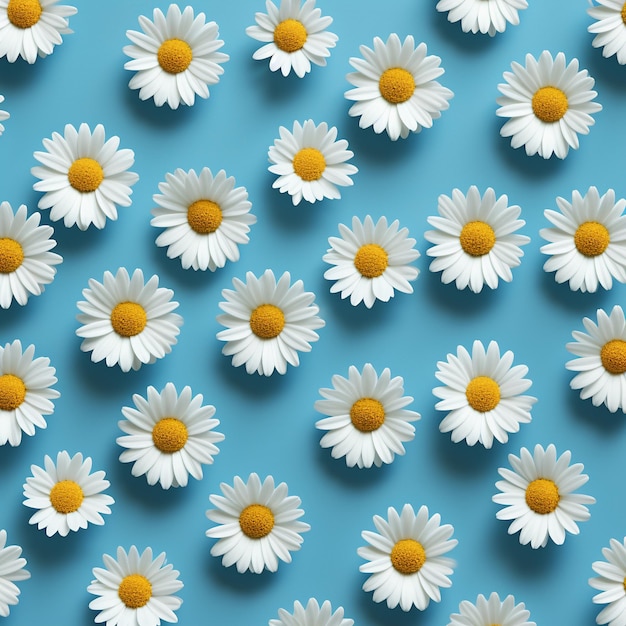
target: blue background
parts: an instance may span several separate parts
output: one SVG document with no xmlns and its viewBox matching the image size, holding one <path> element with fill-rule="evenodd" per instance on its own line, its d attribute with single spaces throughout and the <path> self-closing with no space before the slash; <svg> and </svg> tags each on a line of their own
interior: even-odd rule
<svg viewBox="0 0 626 626">
<path fill-rule="evenodd" d="M 259 0 L 192 2 L 218 24 L 230 59 L 209 100 L 174 111 L 141 101 L 126 85 L 132 74 L 124 70 L 125 29 L 138 29 L 137 16 L 168 7 L 167 1 L 75 0 L 78 11 L 62 46 L 33 66 L 0 60 L 0 89 L 11 117 L 0 140 L 0 199 L 35 210 L 39 199 L 30 170 L 42 139 L 70 124 L 101 124 L 136 154 L 133 203 L 102 231 L 53 226 L 63 264 L 43 295 L 0 313 L 0 344 L 19 339 L 53 361 L 61 395 L 44 431 L 0 451 L 0 527 L 8 530 L 9 543 L 21 544 L 33 578 L 20 584 L 21 600 L 4 624 L 85 624 L 94 621 L 86 589 L 103 552 L 114 554 L 117 545 L 165 551 L 184 581 L 179 623 L 264 624 L 296 600 L 328 599 L 361 626 L 445 624 L 462 600 L 496 591 L 525 602 L 537 624 L 590 624 L 597 613 L 587 581 L 604 545 L 626 533 L 626 502 L 622 495 L 626 460 L 624 418 L 580 400 L 570 388 L 565 345 L 584 317 L 624 301 L 624 286 L 593 294 L 572 293 L 544 272 L 539 229 L 548 225 L 542 211 L 556 207 L 554 198 L 593 186 L 624 196 L 624 169 L 626 70 L 591 47 L 586 0 L 535 2 L 520 14 L 522 24 L 492 38 L 464 33 L 435 10 L 435 0 L 348 0 L 319 2 L 323 13 L 332 15 L 339 40 L 326 67 L 316 67 L 303 80 L 269 72 L 268 63 L 251 60 L 258 43 L 244 35 L 265 3 Z M 268 267 L 278 274 L 288 270 L 316 295 L 326 327 L 299 367 L 268 380 L 232 367 L 215 336 L 221 291 L 250 269 L 258 275 Z M 496 99 L 503 72 L 529 52 L 537 56 L 545 49 L 578 58 L 594 77 L 602 110 L 579 148 L 564 161 L 529 158 L 499 136 Z M 174 351 L 156 364 L 128 373 L 91 362 L 76 336 L 76 303 L 88 281 L 120 266 L 160 275 L 162 285 L 174 289 L 185 323 Z M 224 170 L 248 190 L 257 219 L 239 261 L 213 273 L 186 271 L 153 243 L 159 231 L 149 225 L 152 196 L 168 170 L 206 167 Z M 436 213 L 438 195 L 471 186 L 491 187 L 521 207 L 530 241 L 512 282 L 477 295 L 459 291 L 428 271 L 426 217 Z M 168 492 L 149 485 L 118 461 L 121 409 L 150 384 L 160 389 L 169 381 L 189 386 L 216 407 L 226 441 L 202 480 Z M 395 143 L 358 127 L 343 96 L 351 56 L 360 56 L 358 46 L 393 32 L 425 42 L 447 71 L 440 81 L 456 93 L 449 110 L 428 130 Z M 495 340 L 528 367 L 536 402 L 532 422 L 491 451 L 454 443 L 437 429 L 443 415 L 433 409 L 436 362 L 476 339 Z M 407 503 L 425 505 L 455 527 L 457 568 L 440 604 L 406 614 L 374 603 L 360 588 L 366 577 L 358 571 L 362 529 L 373 529 L 372 516 Z M 422 417 L 404 455 L 382 469 L 352 470 L 320 448 L 313 404 L 333 375 L 368 362 L 404 377 L 406 390 Z M 287 482 L 291 493 L 300 496 L 310 530 L 291 564 L 281 564 L 276 574 L 241 575 L 208 554 L 213 541 L 206 538 L 208 497 L 237 474 L 246 477 L 253 471 Z M 507 534 L 507 523 L 495 520 L 494 483 L 510 452 L 551 442 L 583 464 L 591 479 L 582 490 L 598 498 L 579 536 L 568 536 L 564 545 L 534 551 Z M 322 258 L 339 223 L 369 214 L 399 220 L 418 241 L 420 274 L 412 295 L 400 295 L 367 311 L 329 293 Z M 62 449 L 92 456 L 95 468 L 106 470 L 116 502 L 105 524 L 63 537 L 50 538 L 27 523 L 31 512 L 22 505 L 22 486 L 31 466 Z M 294 206 L 273 188 L 266 155 L 281 126 L 309 118 L 335 125 L 350 144 L 359 172 L 341 200 Z"/>
</svg>

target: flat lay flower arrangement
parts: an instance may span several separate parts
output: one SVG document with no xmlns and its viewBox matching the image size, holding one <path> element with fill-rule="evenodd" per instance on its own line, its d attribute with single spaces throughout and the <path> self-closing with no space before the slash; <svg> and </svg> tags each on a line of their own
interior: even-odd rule
<svg viewBox="0 0 626 626">
<path fill-rule="evenodd" d="M 422 624 L 531 626 L 543 623 L 626 625 L 626 508 L 620 495 L 626 406 L 626 197 L 620 153 L 626 55 L 626 4 L 613 0 L 542 5 L 524 0 L 460 0 L 326 3 L 321 0 L 246 0 L 233 7 L 142 0 L 136 3 L 41 0 L 0 0 L 0 485 L 0 619 L 4 623 L 102 623 L 108 626 L 152 626 L 178 622 L 312 626 Z"/>
</svg>

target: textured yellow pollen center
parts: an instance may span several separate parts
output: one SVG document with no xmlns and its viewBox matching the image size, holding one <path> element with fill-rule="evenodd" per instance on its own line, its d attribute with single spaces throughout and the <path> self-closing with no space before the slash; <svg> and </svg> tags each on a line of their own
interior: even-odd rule
<svg viewBox="0 0 626 626">
<path fill-rule="evenodd" d="M 268 535 L 272 530 L 274 526 L 274 516 L 271 510 L 266 506 L 258 504 L 252 504 L 243 509 L 239 517 L 239 524 L 242 531 L 247 537 L 254 539 L 259 539 Z"/>
<path fill-rule="evenodd" d="M 288 19 L 281 22 L 275 27 L 274 34 L 274 44 L 281 50 L 290 53 L 298 51 L 303 47 L 307 40 L 307 32 L 305 27 L 300 21 L 293 19 Z"/>
<path fill-rule="evenodd" d="M 182 40 L 175 38 L 164 41 L 161 45 L 157 53 L 158 63 L 165 72 L 172 74 L 177 74 L 186 70 L 192 62 L 193 56 L 192 50 L 188 43 Z"/>
<path fill-rule="evenodd" d="M 78 510 L 83 502 L 84 496 L 82 488 L 73 480 L 63 480 L 56 483 L 52 488 L 49 496 L 52 507 L 59 513 L 64 514 L 69 514 Z"/>
<path fill-rule="evenodd" d="M 608 230 L 603 224 L 593 221 L 588 221 L 581 224 L 577 229 L 574 236 L 575 245 L 578 251 L 585 256 L 590 257 L 594 257 L 600 255 L 605 252 L 610 242 L 610 236 Z"/>
<path fill-rule="evenodd" d="M 118 303 L 113 309 L 110 318 L 113 329 L 119 335 L 123 337 L 132 337 L 142 332 L 147 324 L 147 315 L 145 309 L 140 305 L 134 302 L 127 302 Z"/>
<path fill-rule="evenodd" d="M 568 109 L 568 101 L 567 97 L 563 91 L 557 87 L 547 86 L 537 90 L 533 96 L 531 103 L 534 114 L 537 118 L 546 123 L 553 123 L 558 121 L 564 116 Z"/>
<path fill-rule="evenodd" d="M 408 101 L 412 96 L 416 88 L 414 77 L 410 72 L 403 68 L 391 68 L 384 71 L 381 75 L 379 81 L 379 90 L 382 97 L 388 102 L 394 104 L 398 104 Z"/>
<path fill-rule="evenodd" d="M 42 8 L 39 0 L 9 0 L 7 8 L 7 16 L 9 20 L 16 28 L 27 29 L 38 23 L 42 13 Z"/>
<path fill-rule="evenodd" d="M 188 207 L 187 218 L 188 223 L 191 229 L 197 233 L 202 235 L 213 233 L 218 229 L 222 222 L 223 217 L 220 205 L 210 200 L 201 199 L 193 203 Z"/>
<path fill-rule="evenodd" d="M 411 539 L 402 539 L 395 544 L 391 551 L 390 558 L 393 566 L 400 574 L 410 575 L 419 571 L 426 561 L 426 554 L 422 544 L 415 540 Z"/>
<path fill-rule="evenodd" d="M 624 24 L 626 25 L 626 3 L 625 3 L 622 8 L 621 11 L 621 18 Z"/>
<path fill-rule="evenodd" d="M 475 257 L 482 256 L 489 253 L 495 244 L 496 240 L 495 232 L 491 226 L 485 222 L 481 221 L 473 221 L 465 224 L 462 229 L 460 236 L 460 243 L 463 250 L 468 254 Z"/>
<path fill-rule="evenodd" d="M 152 433 L 152 439 L 155 446 L 158 450 L 164 453 L 172 453 L 180 451 L 186 444 L 188 437 L 188 433 L 186 425 L 180 419 L 169 417 L 165 417 L 158 421 L 153 428 Z"/>
<path fill-rule="evenodd" d="M 78 191 L 86 193 L 95 191 L 100 185 L 104 178 L 104 172 L 99 162 L 91 158 L 86 157 L 75 160 L 70 167 L 68 173 L 68 179 L 71 186 Z"/>
<path fill-rule="evenodd" d="M 479 412 L 487 412 L 492 410 L 500 403 L 500 387 L 492 378 L 485 376 L 479 376 L 472 379 L 468 384 L 466 388 L 466 397 L 470 406 L 475 410 Z"/>
<path fill-rule="evenodd" d="M 0 410 L 7 411 L 11 411 L 19 407 L 25 400 L 27 390 L 25 385 L 21 378 L 11 374 L 0 375 Z"/>
<path fill-rule="evenodd" d="M 367 278 L 375 278 L 381 276 L 387 268 L 388 264 L 388 256 L 386 250 L 377 244 L 365 244 L 359 248 L 354 259 L 354 265 L 361 275 Z"/>
<path fill-rule="evenodd" d="M 351 421 L 355 428 L 362 432 L 371 432 L 381 427 L 385 420 L 385 411 L 383 406 L 378 400 L 371 398 L 360 398 L 352 406 L 350 410 L 350 415 Z"/>
<path fill-rule="evenodd" d="M 557 485 L 551 479 L 540 478 L 530 482 L 526 490 L 525 499 L 527 504 L 532 511 L 542 515 L 554 512 L 558 506 L 560 497 Z"/>
<path fill-rule="evenodd" d="M 626 341 L 617 339 L 609 341 L 602 346 L 600 354 L 602 365 L 609 373 L 618 375 L 626 372 Z"/>
<path fill-rule="evenodd" d="M 262 339 L 271 339 L 277 337 L 282 331 L 285 325 L 285 319 L 283 311 L 275 305 L 269 304 L 262 304 L 253 310 L 250 317 L 250 327 L 253 333 L 258 337 Z"/>
<path fill-rule="evenodd" d="M 21 265 L 24 259 L 24 253 L 21 244 L 13 239 L 9 238 L 0 238 L 0 273 L 11 273 L 17 270 Z"/>
<path fill-rule="evenodd" d="M 137 609 L 146 605 L 152 596 L 152 586 L 149 580 L 141 574 L 131 574 L 122 579 L 118 589 L 118 595 L 120 599 L 128 608 Z"/>
<path fill-rule="evenodd" d="M 294 157 L 292 163 L 296 174 L 304 181 L 310 181 L 319 180 L 322 176 L 326 168 L 326 162 L 322 153 L 318 150 L 314 148 L 302 148 Z"/>
</svg>

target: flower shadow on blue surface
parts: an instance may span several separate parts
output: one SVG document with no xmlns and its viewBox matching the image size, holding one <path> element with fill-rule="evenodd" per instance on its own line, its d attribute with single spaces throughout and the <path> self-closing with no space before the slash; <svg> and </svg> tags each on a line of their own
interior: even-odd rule
<svg viewBox="0 0 626 626">
<path fill-rule="evenodd" d="M 46 64 L 46 59 L 39 59 L 34 64 L 30 64 L 19 56 L 16 61 L 12 63 L 8 62 L 6 58 L 0 59 L 0 85 L 2 85 L 1 93 L 6 96 L 5 92 L 8 88 L 13 89 L 28 88 L 30 83 L 38 80 L 38 76 L 44 71 L 43 65 Z"/>
<path fill-rule="evenodd" d="M 619 64 L 614 56 L 608 59 L 603 57 L 601 48 L 594 48 L 590 45 L 584 48 L 584 55 L 581 59 L 581 67 L 587 68 L 590 74 L 596 81 L 595 89 L 602 92 L 607 91 L 614 91 L 618 97 L 626 96 L 626 67 Z M 603 99 L 600 95 L 600 103 Z"/>
</svg>

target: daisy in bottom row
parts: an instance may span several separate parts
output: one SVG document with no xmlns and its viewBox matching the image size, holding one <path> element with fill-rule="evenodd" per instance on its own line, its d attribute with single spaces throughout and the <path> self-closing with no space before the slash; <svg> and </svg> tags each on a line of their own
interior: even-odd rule
<svg viewBox="0 0 626 626">
<path fill-rule="evenodd" d="M 16 545 L 7 545 L 7 533 L 3 528 L 0 532 L 0 617 L 7 617 L 10 612 L 10 606 L 18 604 L 18 597 L 21 591 L 15 583 L 30 578 L 30 574 L 24 567 L 27 563 L 26 559 L 21 557 L 22 551 L 21 547 Z"/>
<path fill-rule="evenodd" d="M 522 602 L 516 604 L 515 599 L 511 594 L 507 596 L 502 601 L 496 592 L 492 592 L 488 598 L 480 594 L 474 604 L 468 601 L 462 601 L 459 606 L 459 614 L 451 614 L 448 626 L 536 626 L 535 622 L 529 621 L 530 613 Z"/>
<path fill-rule="evenodd" d="M 310 598 L 305 607 L 298 601 L 294 602 L 293 613 L 289 613 L 287 610 L 282 608 L 278 610 L 279 619 L 271 619 L 268 626 L 353 626 L 354 620 L 348 618 L 344 618 L 344 610 L 342 606 L 333 612 L 330 601 L 324 601 L 321 606 L 316 599 Z"/>
<path fill-rule="evenodd" d="M 623 583 L 626 579 L 626 537 L 622 540 L 610 539 L 610 546 L 602 548 L 602 554 L 605 560 L 593 562 L 592 567 L 597 576 L 589 579 L 589 585 L 600 592 L 593 597 L 593 603 L 606 605 L 599 613 L 596 618 L 597 624 L 609 624 L 609 626 L 623 626 L 626 622 L 626 587 Z"/>
</svg>

